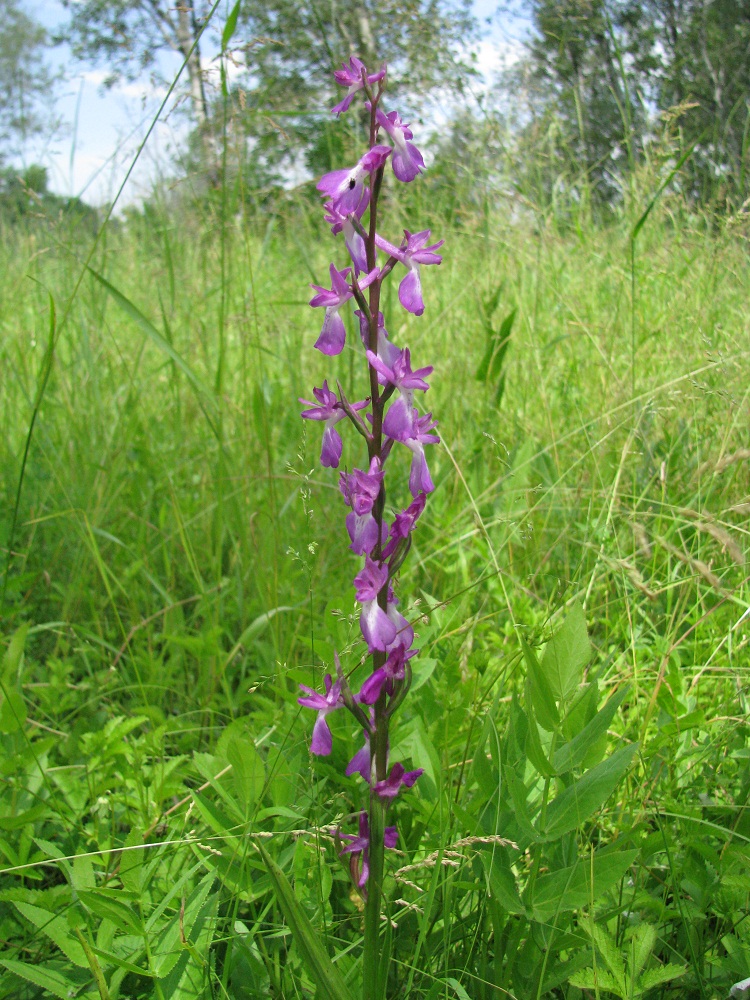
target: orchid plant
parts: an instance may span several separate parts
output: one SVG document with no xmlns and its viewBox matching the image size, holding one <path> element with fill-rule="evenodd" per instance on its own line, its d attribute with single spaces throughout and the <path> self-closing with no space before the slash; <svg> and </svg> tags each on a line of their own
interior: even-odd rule
<svg viewBox="0 0 750 1000">
<path fill-rule="evenodd" d="M 350 262 L 342 270 L 330 264 L 330 289 L 315 285 L 310 306 L 326 310 L 315 347 L 326 356 L 337 356 L 345 349 L 346 327 L 341 312 L 349 302 L 355 305 L 369 378 L 369 398 L 350 402 L 339 383 L 337 395 L 326 382 L 312 390 L 316 401 L 299 400 L 307 406 L 301 417 L 324 423 L 320 461 L 325 468 L 339 468 L 343 446 L 338 427 L 347 419 L 367 445 L 366 467 L 340 473 L 339 487 L 347 508 L 346 525 L 352 551 L 364 561 L 353 582 L 361 609 L 359 625 L 371 659 L 372 672 L 355 694 L 336 654 L 336 676 L 326 675 L 324 694 L 304 686 L 298 703 L 316 711 L 310 752 L 328 756 L 333 748 L 328 715 L 344 707 L 362 728 L 364 744 L 346 768 L 346 775 L 360 774 L 367 786 L 366 806 L 359 814 L 357 833 L 338 833 L 337 846 L 341 858 L 348 858 L 352 878 L 365 900 L 363 978 L 365 999 L 381 995 L 385 973 L 379 951 L 385 849 L 397 846 L 397 827 L 385 825 L 387 811 L 402 790 L 413 787 L 423 769 L 407 771 L 401 763 L 389 761 L 389 728 L 395 712 L 410 689 L 414 628 L 400 612 L 393 583 L 411 546 L 412 533 L 434 487 L 424 448 L 439 441 L 431 413 L 421 414 L 414 397 L 427 391 L 431 366 L 413 369 L 409 348 L 400 349 L 389 337 L 380 305 L 382 284 L 394 271 L 402 274 L 397 295 L 402 308 L 419 317 L 424 311 L 420 267 L 440 263 L 442 241 L 430 244 L 430 231 L 408 232 L 397 245 L 378 234 L 378 205 L 389 160 L 397 181 L 410 183 L 425 169 L 423 157 L 412 141 L 412 131 L 396 111 L 385 112 L 381 106 L 386 84 L 386 67 L 372 73 L 354 56 L 334 77 L 347 91 L 343 100 L 332 109 L 337 116 L 347 111 L 359 93 L 369 114 L 369 147 L 353 167 L 327 173 L 316 186 L 325 198 L 325 219 L 334 235 L 342 233 Z M 386 472 L 393 447 L 405 447 L 412 453 L 408 486 L 412 500 L 389 521 L 386 514 Z"/>
</svg>

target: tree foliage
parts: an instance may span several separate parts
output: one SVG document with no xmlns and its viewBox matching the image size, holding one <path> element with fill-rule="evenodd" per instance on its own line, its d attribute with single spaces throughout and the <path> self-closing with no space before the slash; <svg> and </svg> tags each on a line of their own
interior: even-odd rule
<svg viewBox="0 0 750 1000">
<path fill-rule="evenodd" d="M 47 121 L 45 107 L 50 94 L 53 77 L 42 57 L 47 40 L 45 30 L 22 10 L 16 0 L 0 0 L 0 103 L 0 159 L 4 150 L 13 151 L 13 142 L 21 142 L 44 127 Z"/>
<path fill-rule="evenodd" d="M 557 140 L 600 199 L 610 200 L 620 187 L 627 168 L 632 169 L 654 131 L 657 113 L 680 107 L 680 133 L 684 148 L 697 144 L 687 170 L 689 194 L 697 198 L 741 202 L 747 195 L 748 124 L 750 120 L 750 3 L 745 0 L 530 0 L 528 6 L 534 29 L 527 68 L 535 82 L 541 100 L 533 117 L 538 121 L 541 106 L 560 126 Z"/>
</svg>

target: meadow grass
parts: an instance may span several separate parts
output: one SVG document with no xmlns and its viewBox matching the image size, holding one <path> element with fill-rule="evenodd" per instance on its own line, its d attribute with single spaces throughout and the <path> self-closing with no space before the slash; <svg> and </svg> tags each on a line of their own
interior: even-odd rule
<svg viewBox="0 0 750 1000">
<path fill-rule="evenodd" d="M 598 227 L 501 202 L 491 210 L 443 205 L 427 181 L 409 200 L 408 218 L 446 240 L 444 263 L 425 276 L 427 311 L 421 319 L 398 311 L 389 286 L 383 309 L 393 338 L 436 366 L 426 404 L 439 417 L 442 445 L 431 460 L 437 490 L 419 527 L 402 591 L 419 634 L 415 689 L 399 718 L 399 750 L 427 772 L 414 812 L 399 815 L 403 874 L 391 885 L 391 996 L 721 997 L 750 971 L 750 944 L 743 920 L 750 887 L 746 711 L 748 608 L 750 269 L 744 232 L 660 203 L 639 234 L 631 263 L 631 218 Z M 330 244 L 320 215 L 301 194 L 261 213 L 153 208 L 105 231 L 84 270 L 88 248 L 58 225 L 6 231 L 2 241 L 2 501 L 4 670 L 0 917 L 6 949 L 0 996 L 236 997 L 313 995 L 308 971 L 287 932 L 249 834 L 267 833 L 302 905 L 352 985 L 358 978 L 360 907 L 336 863 L 327 828 L 358 810 L 358 789 L 340 774 L 357 741 L 338 718 L 333 757 L 312 761 L 307 752 L 309 723 L 296 706 L 297 683 L 319 683 L 337 648 L 353 670 L 362 657 L 351 580 L 357 561 L 347 548 L 336 476 L 318 466 L 319 434 L 300 420 L 297 400 L 334 373 L 311 349 L 318 319 L 307 307 L 309 281 L 325 284 Z M 555 781 L 537 772 L 524 733 L 538 715 L 521 641 L 538 650 L 580 606 L 593 649 L 566 704 L 565 733 L 540 730 L 548 758 L 585 725 L 609 693 L 628 691 L 609 727 L 609 751 L 638 743 L 632 765 L 596 813 L 514 852 L 487 839 L 503 835 L 518 843 L 544 812 Z M 594 849 L 612 848 L 623 863 L 606 885 L 568 908 L 563 887 L 544 904 L 536 880 L 594 861 Z M 366 394 L 357 336 L 348 317 L 347 382 Z M 357 441 L 348 440 L 343 463 L 362 464 Z M 48 354 L 51 297 L 55 304 L 54 354 Z M 406 209 L 392 199 L 385 217 L 397 221 Z"/>
</svg>

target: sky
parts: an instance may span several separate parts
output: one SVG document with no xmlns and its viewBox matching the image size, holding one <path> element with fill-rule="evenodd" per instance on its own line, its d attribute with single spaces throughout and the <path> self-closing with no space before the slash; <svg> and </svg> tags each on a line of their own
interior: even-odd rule
<svg viewBox="0 0 750 1000">
<path fill-rule="evenodd" d="M 106 69 L 76 63 L 65 46 L 53 50 L 51 61 L 63 76 L 54 108 L 59 124 L 54 137 L 32 143 L 16 161 L 19 167 L 39 162 L 48 168 L 50 190 L 65 196 L 77 196 L 94 205 L 112 202 L 166 94 L 166 88 L 155 86 L 146 78 L 133 83 L 123 81 L 108 89 L 104 87 Z M 148 193 L 154 178 L 167 172 L 187 131 L 186 115 L 180 108 L 168 104 L 152 132 L 118 201 L 120 207 L 137 202 Z M 475 0 L 472 7 L 480 24 L 481 38 L 475 48 L 478 66 L 486 85 L 500 65 L 511 63 L 520 55 L 527 25 L 523 19 L 496 14 L 497 0 Z M 59 0 L 25 0 L 23 7 L 48 29 L 53 30 L 64 22 L 66 14 Z M 166 53 L 160 61 L 160 69 L 165 77 L 179 68 L 180 58 Z M 219 23 L 223 22 L 225 12 L 219 9 Z M 205 53 L 210 61 L 213 54 L 208 47 Z"/>
</svg>

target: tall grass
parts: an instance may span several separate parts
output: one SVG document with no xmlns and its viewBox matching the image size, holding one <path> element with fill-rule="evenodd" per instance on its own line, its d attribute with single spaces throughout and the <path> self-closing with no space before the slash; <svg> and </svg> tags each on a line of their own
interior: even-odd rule
<svg viewBox="0 0 750 1000">
<path fill-rule="evenodd" d="M 657 930 L 643 969 L 679 966 L 683 976 L 656 986 L 656 995 L 719 997 L 746 974 L 750 947 L 741 913 L 750 891 L 746 715 L 748 606 L 750 272 L 744 235 L 668 201 L 658 204 L 638 238 L 632 271 L 629 232 L 646 203 L 629 206 L 606 228 L 501 200 L 473 210 L 427 181 L 409 202 L 408 217 L 447 240 L 443 265 L 426 276 L 430 308 L 420 319 L 385 306 L 395 340 L 436 361 L 430 400 L 444 443 L 432 460 L 437 491 L 417 535 L 408 590 L 423 652 L 401 749 L 428 773 L 415 814 L 400 816 L 402 866 L 417 865 L 391 892 L 394 966 L 389 995 L 541 998 L 621 995 L 602 978 L 589 990 L 574 975 L 629 950 L 633 923 Z M 8 567 L 2 611 L 6 656 L 0 724 L 4 749 L 0 851 L 5 857 L 0 911 L 7 948 L 1 996 L 96 995 L 124 996 L 311 996 L 307 973 L 284 926 L 248 834 L 267 833 L 305 908 L 351 982 L 357 977 L 358 902 L 335 865 L 325 829 L 355 808 L 337 767 L 347 758 L 310 762 L 295 700 L 298 681 L 318 683 L 335 647 L 358 663 L 351 574 L 334 479 L 318 466 L 318 437 L 300 421 L 297 400 L 331 372 L 308 350 L 316 332 L 307 304 L 307 281 L 324 282 L 328 260 L 321 213 L 301 193 L 259 211 L 155 207 L 108 228 L 72 300 L 88 249 L 60 226 L 3 232 L 0 313 L 2 540 Z M 486 865 L 487 841 L 453 847 L 467 837 L 519 836 L 495 826 L 508 781 L 507 754 L 519 704 L 532 720 L 520 636 L 534 649 L 550 639 L 576 603 L 583 608 L 593 650 L 579 683 L 597 681 L 591 712 L 606 693 L 631 687 L 609 730 L 615 743 L 640 742 L 637 760 L 614 795 L 564 843 L 522 851 L 506 868 L 520 888 L 600 844 L 634 851 L 627 870 L 606 893 L 573 910 L 513 912 Z M 543 786 L 527 763 L 512 809 L 536 817 Z M 52 296 L 58 322 L 52 365 L 42 395 Z M 22 458 L 40 398 L 22 480 Z M 631 996 L 647 992 L 633 972 Z"/>
</svg>

